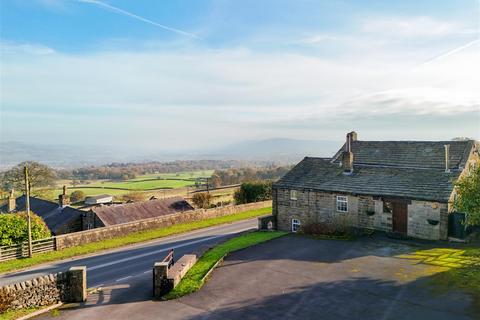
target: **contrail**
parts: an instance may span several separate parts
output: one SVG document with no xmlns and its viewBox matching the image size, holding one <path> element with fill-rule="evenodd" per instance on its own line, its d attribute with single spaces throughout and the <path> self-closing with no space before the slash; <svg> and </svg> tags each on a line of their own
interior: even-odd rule
<svg viewBox="0 0 480 320">
<path fill-rule="evenodd" d="M 96 0 L 78 0 L 79 2 L 86 3 L 94 4 L 120 14 L 122 14 L 141 21 L 158 27 L 163 29 L 177 33 L 186 36 L 199 39 L 197 38 L 199 37 L 195 35 L 178 29 L 166 26 L 153 21 L 142 17 L 124 10 L 110 5 L 100 1 Z"/>
<path fill-rule="evenodd" d="M 474 40 L 469 42 L 464 45 L 458 47 L 450 50 L 446 52 L 432 58 L 422 63 L 420 66 L 424 66 L 444 58 L 454 54 L 456 53 L 480 42 L 480 39 L 476 39 Z"/>
</svg>

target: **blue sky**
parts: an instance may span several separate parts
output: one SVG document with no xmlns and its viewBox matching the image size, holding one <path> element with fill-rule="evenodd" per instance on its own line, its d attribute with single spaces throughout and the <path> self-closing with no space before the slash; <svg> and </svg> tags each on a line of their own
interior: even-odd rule
<svg viewBox="0 0 480 320">
<path fill-rule="evenodd" d="M 479 57 L 479 1 L 226 1 L 183 1 L 11 0 L 1 2 L 1 140 L 51 144 L 62 143 L 81 145 L 120 145 L 156 150 L 211 147 L 248 139 L 263 139 L 276 137 L 341 140 L 347 131 L 357 130 L 361 139 L 379 140 L 388 139 L 448 139 L 458 136 L 480 138 Z"/>
</svg>

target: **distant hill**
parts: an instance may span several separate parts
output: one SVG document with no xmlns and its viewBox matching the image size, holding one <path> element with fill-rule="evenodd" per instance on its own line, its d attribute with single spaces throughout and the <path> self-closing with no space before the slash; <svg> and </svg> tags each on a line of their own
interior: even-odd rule
<svg viewBox="0 0 480 320">
<path fill-rule="evenodd" d="M 122 157 L 118 150 L 108 148 L 93 146 L 94 147 L 82 146 L 54 145 L 29 144 L 18 142 L 2 142 L 0 145 L 0 170 L 17 164 L 26 160 L 38 161 L 53 167 L 74 167 L 88 165 L 98 165 L 110 162 L 114 159 L 128 161 L 128 157 Z"/>
<path fill-rule="evenodd" d="M 102 165 L 114 162 L 138 162 L 184 160 L 242 160 L 249 161 L 274 162 L 278 164 L 293 163 L 297 162 L 306 156 L 315 156 L 328 157 L 333 155 L 343 143 L 336 141 L 308 140 L 299 140 L 283 138 L 262 140 L 252 140 L 246 141 L 208 150 L 190 150 L 171 152 L 160 151 L 154 152 L 144 152 L 130 148 L 87 146 L 49 145 L 29 144 L 18 142 L 0 142 L 0 170 L 7 168 L 27 160 L 38 161 L 56 168 L 68 168 L 92 165 Z"/>
<path fill-rule="evenodd" d="M 255 160 L 289 162 L 295 162 L 306 156 L 331 157 L 341 146 L 342 142 L 338 141 L 318 140 L 302 140 L 283 138 L 275 138 L 264 140 L 251 140 L 233 144 L 216 150 L 212 152 L 212 156 L 226 158 L 248 160 Z"/>
</svg>

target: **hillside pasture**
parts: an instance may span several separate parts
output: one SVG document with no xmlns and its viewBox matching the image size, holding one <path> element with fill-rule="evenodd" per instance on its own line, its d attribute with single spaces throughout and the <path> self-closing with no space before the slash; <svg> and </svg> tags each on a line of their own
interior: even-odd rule
<svg viewBox="0 0 480 320">
<path fill-rule="evenodd" d="M 163 197 L 176 195 L 187 196 L 190 191 L 194 189 L 196 179 L 201 178 L 210 177 L 214 170 L 204 170 L 200 171 L 171 173 L 158 173 L 142 175 L 135 178 L 123 181 L 109 180 L 91 180 L 83 181 L 72 187 L 71 180 L 59 180 L 57 184 L 57 188 L 43 191 L 44 197 L 52 200 L 56 199 L 62 192 L 61 186 L 67 185 L 69 193 L 79 190 L 83 192 L 88 196 L 104 194 L 109 194 L 115 196 L 119 196 L 134 192 L 143 192 L 147 198 L 151 196 Z"/>
<path fill-rule="evenodd" d="M 127 181 L 138 181 L 152 179 L 182 179 L 193 180 L 193 181 L 197 178 L 202 178 L 209 177 L 213 174 L 214 170 L 204 170 L 200 171 L 185 172 L 169 173 L 155 173 L 142 175 Z"/>
<path fill-rule="evenodd" d="M 149 180 L 131 181 L 131 180 L 115 182 L 110 182 L 93 183 L 86 186 L 76 186 L 77 188 L 84 187 L 111 188 L 109 189 L 121 189 L 133 191 L 144 191 L 158 189 L 167 189 L 180 188 L 189 186 L 193 186 L 196 182 L 189 180 L 168 180 L 164 179 L 156 180 Z"/>
</svg>

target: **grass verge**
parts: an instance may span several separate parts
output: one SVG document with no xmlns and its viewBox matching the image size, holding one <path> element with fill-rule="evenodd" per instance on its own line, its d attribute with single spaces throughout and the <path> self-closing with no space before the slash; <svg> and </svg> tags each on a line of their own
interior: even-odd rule
<svg viewBox="0 0 480 320">
<path fill-rule="evenodd" d="M 77 256 L 96 252 L 109 249 L 146 241 L 171 235 L 178 234 L 194 230 L 213 226 L 252 218 L 271 213 L 271 207 L 261 209 L 251 210 L 235 214 L 217 218 L 212 218 L 199 221 L 178 224 L 168 227 L 155 229 L 129 234 L 125 236 L 107 240 L 87 244 L 62 250 L 49 252 L 36 255 L 31 258 L 26 258 L 8 261 L 0 263 L 0 273 L 21 269 L 43 263 Z"/>
<path fill-rule="evenodd" d="M 187 273 L 175 289 L 174 289 L 163 298 L 168 299 L 174 299 L 194 292 L 200 288 L 204 283 L 203 279 L 219 260 L 231 252 L 246 248 L 260 243 L 280 237 L 286 234 L 286 232 L 274 231 L 276 232 L 254 232 L 245 234 L 227 241 L 207 251 Z"/>
<path fill-rule="evenodd" d="M 41 309 L 40 307 L 31 307 L 33 308 L 29 308 L 17 310 L 8 310 L 0 314 L 0 320 L 12 320 L 17 319 L 23 316 L 25 316 Z"/>
</svg>

